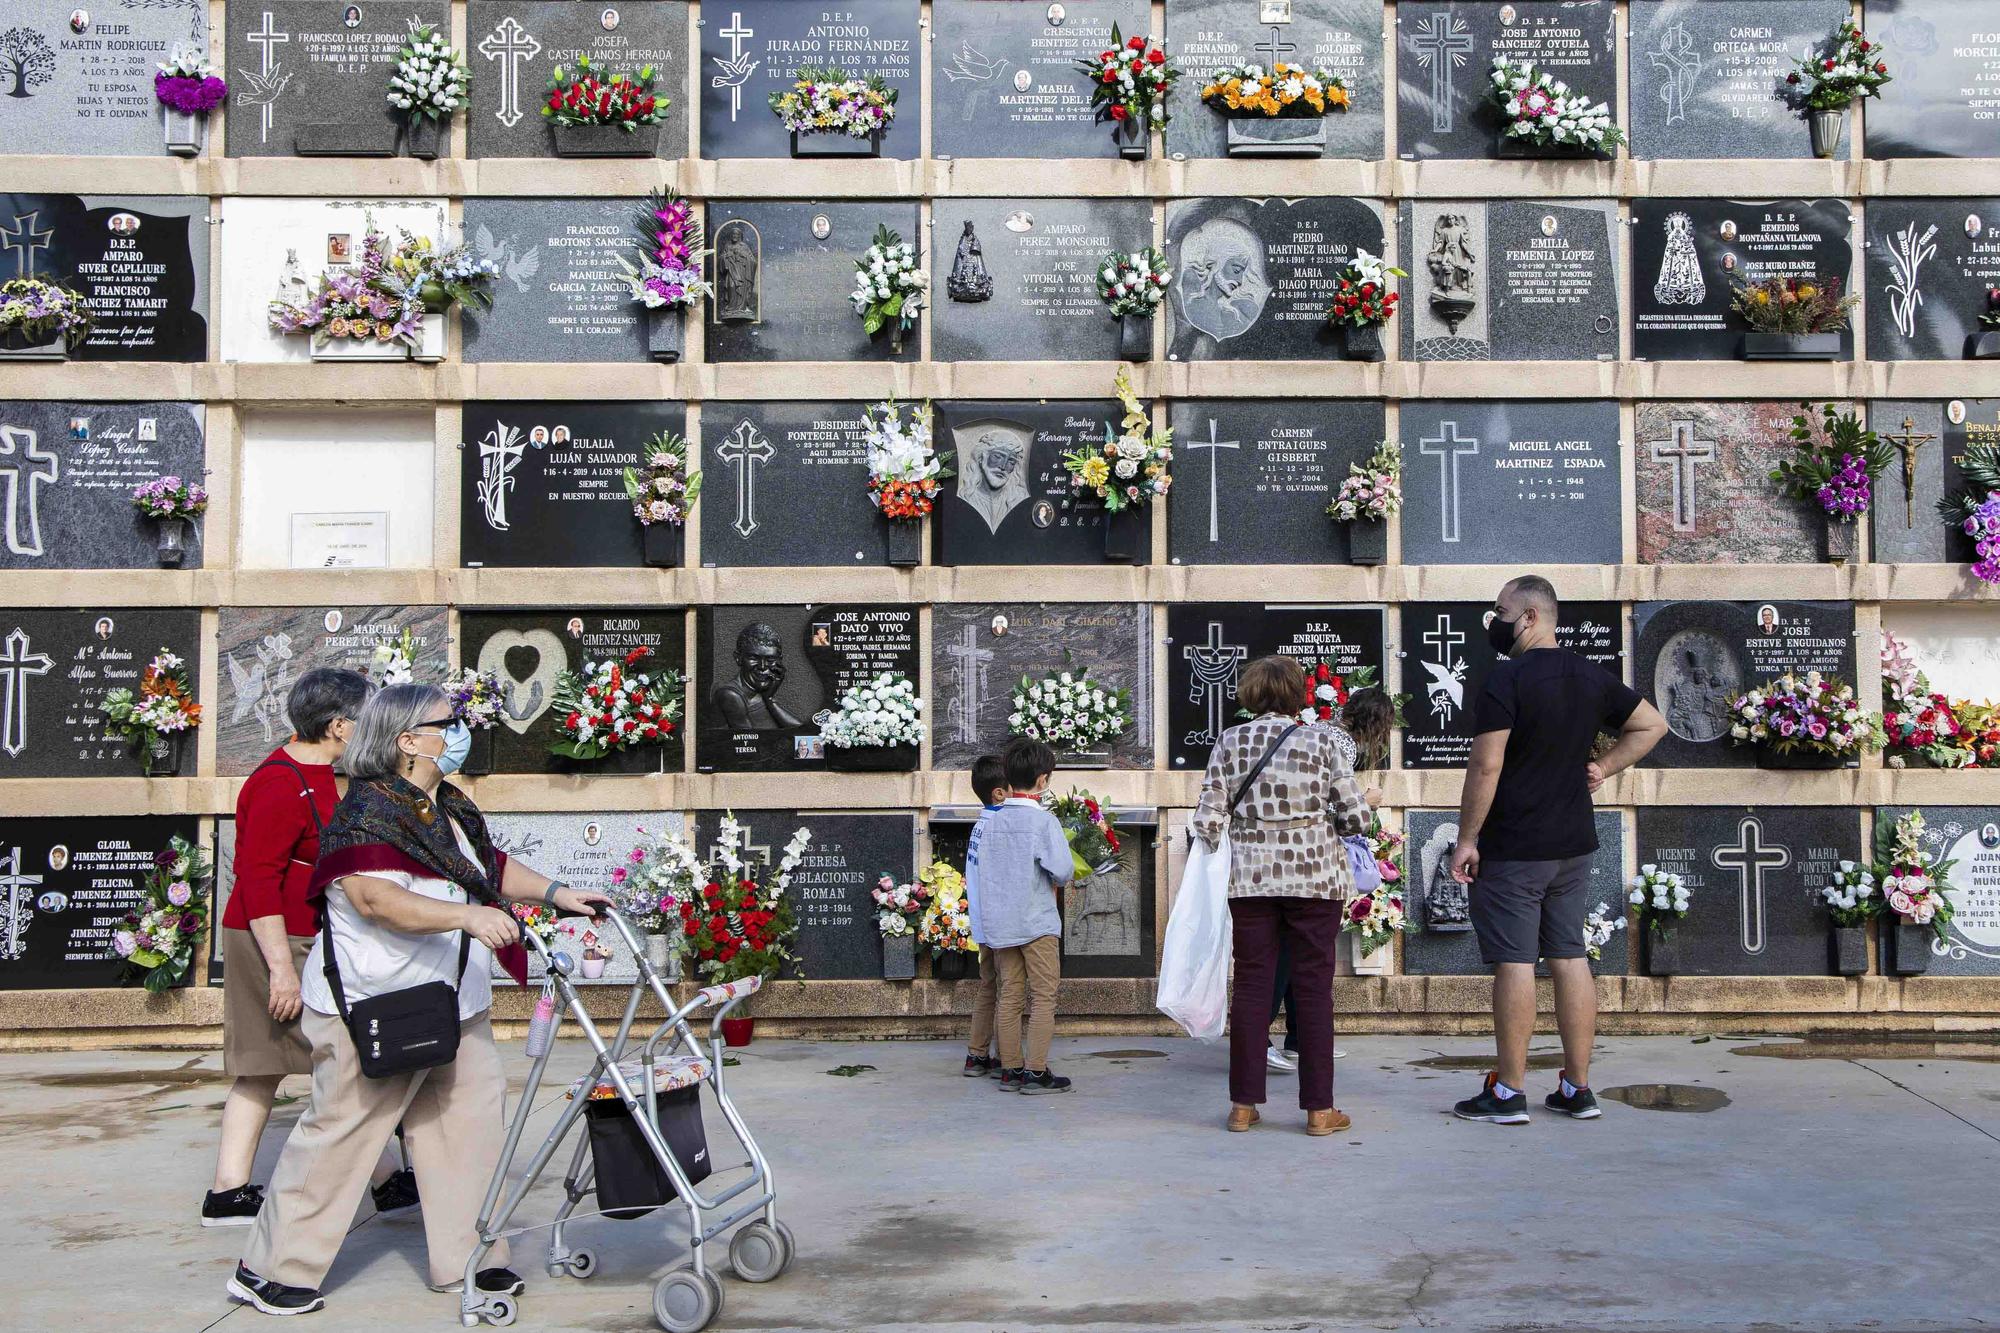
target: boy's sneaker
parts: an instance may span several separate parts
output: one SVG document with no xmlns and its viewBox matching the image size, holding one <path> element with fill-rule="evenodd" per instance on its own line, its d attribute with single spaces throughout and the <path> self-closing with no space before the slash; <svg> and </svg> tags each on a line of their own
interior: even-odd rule
<svg viewBox="0 0 2000 1333">
<path fill-rule="evenodd" d="M 279 1316 L 301 1315 L 319 1310 L 324 1307 L 324 1299 L 316 1289 L 286 1286 L 258 1277 L 240 1262 L 234 1274 L 225 1285 L 227 1294 L 238 1301 L 251 1305 L 264 1314 Z"/>
<path fill-rule="evenodd" d="M 1297 1065 L 1294 1056 L 1278 1047 L 1272 1046 L 1267 1048 L 1266 1061 L 1268 1070 L 1280 1073 L 1297 1073 Z"/>
<path fill-rule="evenodd" d="M 1602 1111 L 1589 1087 L 1576 1087 L 1573 1094 L 1564 1096 L 1561 1079 L 1566 1079 L 1566 1072 L 1560 1075 L 1557 1089 L 1545 1098 L 1545 1105 L 1548 1109 L 1575 1119 L 1592 1119 L 1601 1117 Z"/>
<path fill-rule="evenodd" d="M 1504 1098 L 1496 1095 L 1497 1072 L 1489 1072 L 1481 1093 L 1473 1098 L 1460 1101 L 1453 1108 L 1454 1115 L 1461 1119 L 1498 1124 L 1527 1124 L 1530 1120 L 1525 1092 L 1516 1092 L 1513 1096 Z"/>
<path fill-rule="evenodd" d="M 983 1078 L 997 1073 L 999 1061 L 994 1057 L 981 1054 L 968 1054 L 964 1063 L 963 1076 L 967 1078 Z"/>
<path fill-rule="evenodd" d="M 1015 1092 L 1019 1091 L 1025 1071 L 1017 1068 L 1013 1069 L 1001 1068 L 993 1075 L 998 1081 L 999 1090 L 1009 1092 Z"/>
<path fill-rule="evenodd" d="M 385 1218 L 395 1218 L 415 1212 L 420 1208 L 420 1199 L 414 1173 L 407 1168 L 396 1171 L 381 1184 L 371 1187 L 371 1193 L 378 1215 Z"/>
<path fill-rule="evenodd" d="M 248 1226 L 254 1223 L 263 1203 L 264 1195 L 262 1187 L 247 1184 L 234 1190 L 207 1192 L 201 1209 L 201 1225 L 205 1227 Z"/>
<path fill-rule="evenodd" d="M 1023 1095 L 1042 1095 L 1069 1092 L 1072 1086 L 1070 1078 L 1054 1075 L 1049 1069 L 1037 1072 L 1022 1070 L 1020 1074 L 1019 1092 Z"/>
</svg>

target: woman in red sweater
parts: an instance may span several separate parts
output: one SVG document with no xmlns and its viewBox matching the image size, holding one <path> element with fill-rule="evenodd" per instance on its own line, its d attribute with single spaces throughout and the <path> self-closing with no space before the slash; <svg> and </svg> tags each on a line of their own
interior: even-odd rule
<svg viewBox="0 0 2000 1333">
<path fill-rule="evenodd" d="M 334 771 L 371 689 L 366 677 L 348 670 L 314 669 L 300 676 L 287 697 L 287 714 L 295 735 L 271 754 L 246 781 L 237 799 L 233 886 L 220 922 L 224 972 L 225 1072 L 235 1079 L 223 1106 L 219 1153 L 213 1185 L 202 1206 L 202 1226 L 250 1225 L 262 1203 L 262 1189 L 249 1183 L 256 1152 L 281 1080 L 288 1074 L 310 1074 L 313 1062 L 298 1023 L 301 1008 L 299 967 L 313 944 L 318 924 L 306 897 L 322 824 L 331 818 L 340 795 Z"/>
</svg>

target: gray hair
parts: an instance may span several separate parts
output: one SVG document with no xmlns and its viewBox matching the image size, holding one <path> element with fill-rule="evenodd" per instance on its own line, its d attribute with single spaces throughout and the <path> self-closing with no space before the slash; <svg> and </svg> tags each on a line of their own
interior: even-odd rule
<svg viewBox="0 0 2000 1333">
<path fill-rule="evenodd" d="M 400 774 L 404 757 L 397 744 L 399 737 L 450 706 L 446 692 L 434 685 L 410 683 L 388 686 L 379 691 L 364 705 L 345 755 L 347 775 L 359 779 L 380 779 Z"/>
<path fill-rule="evenodd" d="M 315 668 L 302 675 L 291 688 L 286 699 L 287 718 L 298 740 L 310 743 L 326 739 L 329 727 L 338 718 L 357 719 L 373 688 L 367 677 L 355 671 L 336 668 Z"/>
</svg>

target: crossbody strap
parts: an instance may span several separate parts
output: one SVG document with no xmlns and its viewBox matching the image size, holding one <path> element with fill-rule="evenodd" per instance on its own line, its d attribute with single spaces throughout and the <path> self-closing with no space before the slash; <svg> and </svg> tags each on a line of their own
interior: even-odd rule
<svg viewBox="0 0 2000 1333">
<path fill-rule="evenodd" d="M 309 780 L 298 764 L 280 751 L 267 759 L 260 769 L 277 765 L 290 768 L 299 779 L 301 791 L 314 824 L 316 835 L 323 835 L 324 831 L 323 823 L 318 811 L 316 799 Z"/>
<path fill-rule="evenodd" d="M 1303 723 L 1295 722 L 1278 736 L 1250 772 L 1237 787 L 1228 808 L 1228 814 L 1233 817 L 1239 805 L 1254 783 L 1293 734 L 1302 728 Z"/>
<path fill-rule="evenodd" d="M 339 973 L 330 922 L 331 912 L 324 904 L 320 913 L 321 932 L 323 945 L 323 971 L 338 1013 L 344 1023 L 350 1019 L 350 1012 Z M 454 989 L 462 987 L 469 960 L 471 937 L 469 931 L 459 931 L 461 939 Z"/>
</svg>

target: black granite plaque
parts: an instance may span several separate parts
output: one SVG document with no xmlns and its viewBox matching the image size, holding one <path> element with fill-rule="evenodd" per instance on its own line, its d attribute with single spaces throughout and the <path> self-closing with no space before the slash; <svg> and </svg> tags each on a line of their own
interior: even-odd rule
<svg viewBox="0 0 2000 1333">
<path fill-rule="evenodd" d="M 1618 353 L 1617 247 L 1611 231 L 1618 218 L 1614 203 L 1487 202 L 1404 201 L 1399 210 L 1399 248 L 1410 276 L 1399 281 L 1403 299 L 1398 313 L 1404 358 L 1416 360 L 1615 360 Z"/>
<path fill-rule="evenodd" d="M 703 9 L 697 82 L 700 101 L 701 155 L 705 158 L 781 158 L 790 156 L 790 134 L 768 103 L 770 94 L 790 91 L 802 66 L 838 67 L 851 77 L 878 76 L 897 93 L 895 117 L 881 144 L 882 157 L 912 159 L 920 156 L 922 105 L 918 0 L 851 0 L 835 8 L 792 0 L 728 0 Z"/>
<path fill-rule="evenodd" d="M 466 362 L 646 362 L 649 358 L 644 308 L 633 301 L 620 258 L 636 264 L 635 217 L 638 201 L 610 199 L 519 199 L 479 198 L 465 200 L 463 226 L 476 256 L 494 263 L 500 272 L 492 288 L 495 308 L 485 313 L 466 312 L 462 324 Z"/>
<path fill-rule="evenodd" d="M 938 563 L 949 565 L 1101 564 L 1104 559 L 1104 508 L 1093 498 L 1080 498 L 1061 462 L 1066 453 L 1116 433 L 1123 409 L 1114 401 L 1054 402 L 981 401 L 937 403 L 934 427 L 937 448 L 954 456 L 955 477 L 947 480 L 932 519 Z"/>
<path fill-rule="evenodd" d="M 544 157 L 553 154 L 551 123 L 540 114 L 552 68 L 558 64 L 568 67 L 583 55 L 608 74 L 633 73 L 650 64 L 655 73 L 654 91 L 665 107 L 659 135 L 659 156 L 679 159 L 689 146 L 688 71 L 688 5 L 680 0 L 613 0 L 579 4 L 578 0 L 472 0 L 467 9 L 467 62 L 473 75 L 467 116 L 469 157 Z"/>
<path fill-rule="evenodd" d="M 1868 405 L 1869 426 L 1897 452 L 1895 464 L 1876 482 L 1871 524 L 1876 561 L 1970 564 L 1976 557 L 1973 540 L 1958 527 L 1942 522 L 1936 506 L 1941 497 L 1962 495 L 1971 488 L 1963 466 L 1971 445 L 2000 446 L 2000 398 L 1934 400 L 1877 400 Z"/>
<path fill-rule="evenodd" d="M 209 243 L 206 200 L 147 196 L 43 194 L 0 194 L 0 279 L 42 277 L 62 282 L 85 296 L 94 323 L 86 341 L 71 352 L 72 359 L 98 361 L 201 361 L 207 359 Z"/>
<path fill-rule="evenodd" d="M 1379 255 L 1383 252 L 1383 221 L 1377 205 L 1356 199 L 1323 197 L 1298 199 L 1205 198 L 1173 202 L 1167 207 L 1166 252 L 1173 276 L 1166 305 L 1170 360 L 1320 360 L 1340 357 L 1344 339 L 1326 320 L 1333 277 L 1362 250 Z"/>
<path fill-rule="evenodd" d="M 112 941 L 127 912 L 144 900 L 154 857 L 177 836 L 193 842 L 199 834 L 193 816 L 158 817 L 118 816 L 0 819 L 0 990 L 87 989 L 119 986 L 125 966 Z"/>
<path fill-rule="evenodd" d="M 1166 47 L 1184 76 L 1165 135 L 1166 151 L 1175 158 L 1219 158 L 1226 155 L 1227 121 L 1199 102 L 1200 89 L 1210 76 L 1227 67 L 1253 62 L 1267 69 L 1279 62 L 1323 69 L 1340 78 L 1349 90 L 1350 108 L 1325 117 L 1327 157 L 1375 160 L 1383 153 L 1385 86 L 1383 51 L 1384 8 L 1375 0 L 1168 0 L 1166 7 Z"/>
<path fill-rule="evenodd" d="M 197 700 L 200 696 L 199 611 L 192 609 L 130 608 L 23 608 L 0 610 L 0 778 L 141 777 L 141 761 L 127 741 L 109 730 L 99 707 L 107 691 L 121 687 L 137 692 L 145 668 L 163 648 L 184 659 Z M 182 759 L 181 774 L 193 777 L 197 764 L 191 742 Z"/>
<path fill-rule="evenodd" d="M 1946 895 L 1955 910 L 1944 939 L 1930 942 L 1927 959 L 1929 973 L 1949 976 L 2000 975 L 2000 810 L 1992 806 L 1928 807 L 1922 809 L 1926 827 L 1921 842 L 1929 856 L 1954 863 L 1946 873 Z M 1875 811 L 1876 828 L 1888 827 L 1910 812 L 1909 807 L 1886 807 Z"/>
<path fill-rule="evenodd" d="M 1405 402 L 1401 410 L 1405 504 L 1401 525 L 1401 557 L 1404 564 L 1506 564 L 1530 552 L 1540 564 L 1617 564 L 1622 553 L 1622 463 L 1618 405 L 1614 402 L 1519 402 L 1426 400 Z"/>
<path fill-rule="evenodd" d="M 1385 428 L 1383 405 L 1378 401 L 1314 399 L 1260 400 L 1175 400 L 1168 409 L 1176 447 L 1175 487 L 1168 499 L 1168 545 L 1173 564 L 1247 564 L 1348 563 L 1348 525 L 1330 520 L 1324 511 L 1350 468 L 1374 452 Z"/>
<path fill-rule="evenodd" d="M 1006 360 L 1118 360 L 1118 325 L 1097 293 L 1097 272 L 1108 253 L 1133 251 L 1152 244 L 1149 207 L 1139 200 L 1037 199 L 1031 200 L 941 199 L 935 204 L 931 254 L 937 320 L 933 334 L 933 359 L 940 361 Z M 971 273 L 981 265 L 990 279 L 990 297 L 967 300 L 947 281 L 962 265 Z"/>
<path fill-rule="evenodd" d="M 1989 311 L 1988 291 L 2000 289 L 2000 198 L 1871 199 L 1866 212 L 1865 261 L 1869 357 L 1874 360 L 1963 359 L 1969 338 L 1985 331 L 1980 318 Z M 1991 129 L 2000 152 L 2000 119 Z M 2000 107 L 2000 75 L 1996 75 L 1995 104 Z"/>
<path fill-rule="evenodd" d="M 4 542 L 0 542 L 0 569 L 88 569 L 156 567 L 157 524 L 131 504 L 136 485 L 170 474 L 197 483 L 205 476 L 204 406 L 184 403 L 90 403 L 0 400 L 0 504 L 4 504 Z M 187 525 L 184 568 L 202 566 L 201 521 Z"/>
<path fill-rule="evenodd" d="M 1802 53 L 1825 42 L 1849 9 L 1841 0 L 1629 0 L 1630 154 L 1639 159 L 1770 159 L 1811 157 L 1811 140 L 1802 116 L 1790 100 L 1785 79 Z"/>
<path fill-rule="evenodd" d="M 642 647 L 649 653 L 634 669 L 642 672 L 685 671 L 685 617 L 679 609 L 602 609 L 466 610 L 460 615 L 460 664 L 496 674 L 502 690 L 501 721 L 494 731 L 494 772 L 585 772 L 594 775 L 624 775 L 681 771 L 687 720 L 685 709 L 665 745 L 634 747 L 582 765 L 549 753 L 559 720 L 552 711 L 561 672 L 625 656 Z"/>
<path fill-rule="evenodd" d="M 920 329 L 906 330 L 899 354 L 889 327 L 870 338 L 850 299 L 858 260 L 865 256 L 880 225 L 916 247 L 919 261 L 927 264 L 915 203 L 873 202 L 710 202 L 707 207 L 707 238 L 714 253 L 707 266 L 717 294 L 706 303 L 706 359 L 712 362 L 823 361 L 916 361 L 920 355 Z"/>
<path fill-rule="evenodd" d="M 885 671 L 899 672 L 914 682 L 920 678 L 917 611 L 913 606 L 822 604 L 801 606 L 739 605 L 701 607 L 698 612 L 698 690 L 690 693 L 695 720 L 697 769 L 702 772 L 768 772 L 824 770 L 821 724 L 845 690 Z"/>
<path fill-rule="evenodd" d="M 1866 154 L 1871 159 L 1915 157 L 1992 158 L 2000 135 L 2000 33 L 1992 5 L 1985 0 L 1866 0 L 1867 39 L 1880 44 L 1895 82 L 1865 104 Z"/>
<path fill-rule="evenodd" d="M 1791 672 L 1817 671 L 1850 684 L 1855 682 L 1854 611 L 1848 602 L 1641 602 L 1634 609 L 1636 645 L 1634 688 L 1654 703 L 1668 722 L 1669 733 L 1643 762 L 1652 767 L 1755 768 L 1755 750 L 1729 741 L 1728 703 L 1732 697 Z"/>
<path fill-rule="evenodd" d="M 1385 680 L 1384 613 L 1380 607 L 1358 607 L 1216 603 L 1172 605 L 1168 610 L 1167 675 L 1168 757 L 1173 768 L 1203 771 L 1221 732 L 1241 720 L 1235 692 L 1241 669 L 1247 663 L 1275 652 L 1292 657 L 1309 670 L 1323 661 L 1345 678 L 1358 667 L 1374 667 L 1378 680 Z"/>
<path fill-rule="evenodd" d="M 1477 159 L 1494 157 L 1505 117 L 1488 99 L 1494 58 L 1533 62 L 1568 84 L 1574 93 L 1617 108 L 1614 6 L 1607 0 L 1515 0 L 1511 3 L 1452 1 L 1413 5 L 1398 18 L 1398 150 L 1403 159 Z"/>
<path fill-rule="evenodd" d="M 231 94 L 225 104 L 229 157 L 292 156 L 302 132 L 310 139 L 318 126 L 339 126 L 349 151 L 378 156 L 394 152 L 401 118 L 385 99 L 400 49 L 415 29 L 426 25 L 449 34 L 452 7 L 444 0 L 362 0 L 257 0 L 233 5 L 227 10 L 226 72 Z"/>
<path fill-rule="evenodd" d="M 887 563 L 886 525 L 869 496 L 864 403 L 708 403 L 703 403 L 701 465 L 704 470 L 702 560 L 704 567 L 866 566 Z"/>
<path fill-rule="evenodd" d="M 1637 814 L 1638 864 L 1680 875 L 1691 896 L 1688 914 L 1671 926 L 1682 975 L 1827 975 L 1829 921 L 1819 894 L 1843 860 L 1866 861 L 1858 810 L 1846 808 L 1731 807 L 1689 808 L 1641 808 Z"/>
<path fill-rule="evenodd" d="M 1633 201 L 1633 357 L 1640 360 L 1732 359 L 1739 355 L 1746 324 L 1730 310 L 1736 286 L 1772 276 L 1839 282 L 1842 291 L 1851 290 L 1850 205 L 1838 200 L 1784 200 L 1761 202 L 1703 199 L 1642 199 Z M 1852 327 L 1841 332 L 1844 359 L 1852 359 Z"/>
<path fill-rule="evenodd" d="M 208 51 L 207 0 L 116 0 L 80 7 L 75 0 L 12 0 L 3 16 L 6 27 L 0 45 L 0 132 L 8 141 L 72 155 L 160 156 L 163 152 L 162 111 L 153 87 L 156 67 L 184 45 Z"/>
<path fill-rule="evenodd" d="M 1401 690 L 1413 696 L 1404 711 L 1403 767 L 1414 769 L 1460 768 L 1468 760 L 1474 735 L 1474 712 L 1486 676 L 1498 659 L 1486 642 L 1485 623 L 1491 603 L 1408 603 L 1402 607 Z M 1557 634 L 1558 643 L 1623 680 L 1624 653 L 1623 606 L 1614 602 L 1563 602 Z"/>
<path fill-rule="evenodd" d="M 1076 62 L 1109 47 L 1114 23 L 1125 34 L 1146 32 L 1150 16 L 1141 0 L 1069 0 L 1058 9 L 1046 0 L 932 0 L 932 155 L 939 158 L 1100 158 L 1117 156 L 1115 140 L 1090 103 L 1091 85 L 1076 69 Z"/>
</svg>

